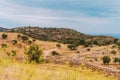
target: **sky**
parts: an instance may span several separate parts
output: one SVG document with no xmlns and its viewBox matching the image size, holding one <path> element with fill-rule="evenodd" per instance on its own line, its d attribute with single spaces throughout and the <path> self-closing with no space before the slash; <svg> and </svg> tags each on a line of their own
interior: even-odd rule
<svg viewBox="0 0 120 80">
<path fill-rule="evenodd" d="M 28 26 L 49 27 L 61 27 L 74 29 L 83 33 L 87 33 L 108 34 L 120 34 L 120 0 L 0 0 L 0 27 L 10 28 Z"/>
</svg>

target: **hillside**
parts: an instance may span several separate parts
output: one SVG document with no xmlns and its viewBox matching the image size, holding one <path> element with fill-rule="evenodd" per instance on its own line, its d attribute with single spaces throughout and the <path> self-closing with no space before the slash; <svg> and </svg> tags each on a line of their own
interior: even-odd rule
<svg viewBox="0 0 120 80">
<path fill-rule="evenodd" d="M 108 36 L 97 36 L 87 35 L 79 32 L 72 29 L 62 28 L 47 28 L 31 27 L 22 27 L 20 28 L 14 28 L 9 31 L 12 32 L 16 32 L 24 34 L 29 36 L 30 37 L 40 40 L 47 41 L 53 41 L 62 43 L 67 44 L 75 44 L 76 46 L 80 45 L 84 45 L 91 46 L 92 44 L 97 45 L 106 45 L 116 42 L 115 43 L 117 43 L 118 40 L 117 40 L 115 38 Z M 116 40 L 116 41 L 117 42 L 114 41 Z"/>
<path fill-rule="evenodd" d="M 56 74 L 55 73 L 60 71 L 62 72 L 55 75 L 57 75 L 61 75 L 63 78 L 66 77 L 70 80 L 75 79 L 69 76 L 71 75 L 75 75 L 73 76 L 77 77 L 81 76 L 81 78 L 85 78 L 85 76 L 87 76 L 86 79 L 89 80 L 97 78 L 95 77 L 96 76 L 102 77 L 103 79 L 104 80 L 110 80 L 110 78 L 108 77 L 104 77 L 103 73 L 99 72 L 100 71 L 93 72 L 84 66 L 84 67 L 79 66 L 79 69 L 76 68 L 78 67 L 74 67 L 75 64 L 80 64 L 81 62 L 84 63 L 85 61 L 85 65 L 96 66 L 95 68 L 97 68 L 97 66 L 99 66 L 104 69 L 103 65 L 101 58 L 106 55 L 108 55 L 112 58 L 111 59 L 110 65 L 107 66 L 110 67 L 114 69 L 119 69 L 119 67 L 118 63 L 115 63 L 113 66 L 113 59 L 116 57 L 120 57 L 119 54 L 119 46 L 117 45 L 113 45 L 99 46 L 85 47 L 81 45 L 75 50 L 71 50 L 66 46 L 69 44 L 61 44 L 60 43 L 61 47 L 57 47 L 56 44 L 58 44 L 57 42 L 53 42 L 36 40 L 37 41 L 33 42 L 33 38 L 30 37 L 29 36 L 27 41 L 23 41 L 22 38 L 23 36 L 27 36 L 19 33 L 4 32 L 1 32 L 0 35 L 1 36 L 0 41 L 0 53 L 1 51 L 0 57 L 1 73 L 4 72 L 0 75 L 3 76 L 8 75 L 7 79 L 15 74 L 17 74 L 19 77 L 19 73 L 16 73 L 20 71 L 20 69 L 24 69 L 23 72 L 20 72 L 21 73 L 26 73 L 30 71 L 33 70 L 32 72 L 34 73 L 33 76 L 34 74 L 33 78 L 38 77 L 37 73 L 38 73 L 42 72 L 40 71 L 46 71 L 46 72 L 50 71 L 49 75 L 47 74 L 43 77 L 44 79 L 46 75 L 47 77 L 45 78 L 50 78 L 54 76 L 51 76 Z M 31 64 L 26 64 L 25 59 L 25 52 L 28 47 L 32 45 L 33 44 L 37 44 L 39 48 L 43 51 L 42 56 L 45 61 L 42 67 L 42 64 L 41 65 Z M 68 75 L 64 76 L 65 75 L 62 75 L 65 70 L 66 72 L 66 69 L 71 72 L 71 71 L 73 72 Z M 55 51 L 58 52 L 59 56 L 55 56 L 51 54 L 53 52 L 51 51 Z M 8 35 L 6 39 L 2 39 L 2 35 L 4 34 Z M 64 71 L 63 67 L 58 67 L 59 66 L 63 66 L 61 65 L 68 65 L 66 66 Z M 8 73 L 4 73 L 7 68 L 8 72 L 9 70 L 12 72 Z M 29 67 L 29 65 L 36 67 L 36 70 L 34 71 L 33 67 Z M 116 54 L 111 53 L 114 49 L 116 52 Z M 30 75 L 33 73 L 28 74 L 26 74 L 27 78 L 31 78 L 27 75 Z M 50 62 L 50 65 L 47 67 L 45 67 L 47 62 L 48 65 Z M 39 70 L 39 67 L 38 66 L 40 65 L 41 66 L 40 68 L 41 70 L 39 71 L 41 72 L 36 71 Z M 16 39 L 17 43 L 15 44 L 13 43 Z M 81 73 L 81 69 L 85 69 L 83 71 L 83 73 Z M 18 38 L 18 35 L 21 35 L 21 38 Z M 91 76 L 92 74 L 96 74 L 95 76 Z M 32 41 L 32 44 L 29 43 L 29 41 Z M 25 77 L 23 77 L 23 80 L 26 80 Z M 17 65 L 23 66 L 22 68 Z M 24 67 L 24 66 L 28 66 L 29 68 Z M 69 66 L 73 66 L 72 68 L 68 67 Z M 53 66 L 51 64 L 51 62 L 53 64 L 55 65 Z M 78 73 L 77 75 L 73 73 Z M 56 69 L 55 67 L 56 65 L 57 67 Z M 13 79 L 16 77 L 12 77 Z M 78 80 L 80 79 L 76 79 L 74 80 Z M 6 79 L 4 78 L 5 79 L 0 79 L 2 80 Z M 40 78 L 36 79 L 38 80 Z M 13 60 L 12 62 L 10 61 Z M 59 65 L 57 66 L 58 63 Z M 25 71 L 28 70 L 27 72 Z M 73 71 L 76 70 L 78 71 Z M 60 80 L 62 79 L 57 79 Z M 87 61 L 87 65 L 86 63 Z M 14 65 L 14 69 L 13 68 Z M 85 75 L 84 73 L 85 71 Z M 89 76 L 88 74 L 89 72 Z M 114 80 L 113 78 L 112 80 Z M 5 65 L 7 66 L 4 66 Z"/>
<path fill-rule="evenodd" d="M 8 30 L 8 29 L 0 27 L 0 32 L 2 32 Z"/>
</svg>

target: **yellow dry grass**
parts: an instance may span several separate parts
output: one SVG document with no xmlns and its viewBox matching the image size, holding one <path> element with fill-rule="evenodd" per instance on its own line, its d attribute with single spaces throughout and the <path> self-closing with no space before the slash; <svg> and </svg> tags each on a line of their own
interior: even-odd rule
<svg viewBox="0 0 120 80">
<path fill-rule="evenodd" d="M 73 67 L 69 67 L 65 65 L 61 65 L 49 64 L 29 64 L 21 63 L 11 59 L 7 58 L 0 58 L 0 80 L 116 80 L 115 77 L 109 76 L 110 77 L 105 77 L 101 72 L 95 71 L 97 72 L 91 72 L 93 71 L 84 67 L 76 67 L 78 68 Z"/>
</svg>

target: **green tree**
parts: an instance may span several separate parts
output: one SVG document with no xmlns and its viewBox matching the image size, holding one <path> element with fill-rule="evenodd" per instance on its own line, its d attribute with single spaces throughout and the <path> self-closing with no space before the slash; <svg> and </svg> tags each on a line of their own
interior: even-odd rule
<svg viewBox="0 0 120 80">
<path fill-rule="evenodd" d="M 2 39 L 7 39 L 8 35 L 7 34 L 3 34 L 1 35 Z"/>
<path fill-rule="evenodd" d="M 105 65 L 109 64 L 111 60 L 109 56 L 105 56 L 101 59 L 103 60 L 103 64 Z"/>
<path fill-rule="evenodd" d="M 42 49 L 41 51 L 37 45 L 31 45 L 25 52 L 26 56 L 27 54 L 27 59 L 29 62 L 29 63 L 33 62 L 38 63 L 43 59 L 40 59 L 42 54 Z"/>
</svg>

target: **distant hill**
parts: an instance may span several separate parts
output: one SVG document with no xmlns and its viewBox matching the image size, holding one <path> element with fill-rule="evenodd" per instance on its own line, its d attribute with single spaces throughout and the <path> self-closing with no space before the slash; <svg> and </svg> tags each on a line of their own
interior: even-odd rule
<svg viewBox="0 0 120 80">
<path fill-rule="evenodd" d="M 14 32 L 16 32 L 24 34 L 36 39 L 46 41 L 54 41 L 67 44 L 72 44 L 79 45 L 83 44 L 87 46 L 88 45 L 93 45 L 91 44 L 100 45 L 105 45 L 110 44 L 115 42 L 115 43 L 119 40 L 109 36 L 93 36 L 84 34 L 72 29 L 64 28 L 48 28 L 32 27 L 22 27 L 20 28 L 14 28 L 9 31 Z"/>
<path fill-rule="evenodd" d="M 2 32 L 8 30 L 8 29 L 0 27 L 0 32 Z"/>
</svg>

